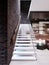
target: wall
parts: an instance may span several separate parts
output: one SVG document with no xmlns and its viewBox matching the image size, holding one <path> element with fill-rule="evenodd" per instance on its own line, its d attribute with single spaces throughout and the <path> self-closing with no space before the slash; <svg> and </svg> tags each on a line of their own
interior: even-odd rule
<svg viewBox="0 0 49 65">
<path fill-rule="evenodd" d="M 45 11 L 41 11 L 37 12 L 39 11 L 33 12 L 34 11 L 30 12 L 30 16 L 29 16 L 31 21 L 33 21 L 33 19 L 37 21 L 41 21 L 41 20 L 45 21 L 49 21 L 49 12 Z"/>
<path fill-rule="evenodd" d="M 28 18 L 30 14 L 30 11 L 34 12 L 35 10 L 35 12 L 38 11 L 49 11 L 49 6 L 48 8 L 49 4 L 49 0 L 31 0 L 30 8 L 28 14 Z"/>
<path fill-rule="evenodd" d="M 7 0 L 0 0 L 0 65 L 4 65 L 2 64 L 6 65 L 7 61 L 6 62 L 7 58 Z"/>
<path fill-rule="evenodd" d="M 49 4 L 49 0 L 32 0 L 30 7 L 30 11 L 49 11 L 49 6 L 48 8 Z"/>
<path fill-rule="evenodd" d="M 9 65 L 12 55 L 13 48 L 16 37 L 17 32 L 19 27 L 20 21 L 20 0 L 0 0 L 0 65 Z"/>
<path fill-rule="evenodd" d="M 7 44 L 8 48 L 8 64 L 10 62 L 12 54 L 13 46 L 14 46 L 13 42 L 13 38 L 14 40 L 15 41 L 14 37 L 15 39 L 16 38 L 17 30 L 16 33 L 15 32 L 16 29 L 18 29 L 19 24 L 20 20 L 20 0 L 8 0 L 8 27 L 7 25 L 8 31 L 8 43 L 7 41 L 8 45 Z"/>
<path fill-rule="evenodd" d="M 30 5 L 31 0 L 21 0 L 21 23 L 23 24 L 27 23 L 26 24 L 30 23 L 27 21 L 27 17 Z"/>
</svg>

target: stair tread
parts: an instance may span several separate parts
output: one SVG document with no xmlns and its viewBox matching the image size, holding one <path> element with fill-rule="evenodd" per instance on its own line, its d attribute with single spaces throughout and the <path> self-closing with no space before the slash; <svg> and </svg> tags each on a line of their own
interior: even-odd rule
<svg viewBox="0 0 49 65">
<path fill-rule="evenodd" d="M 36 52 L 32 51 L 14 51 L 13 54 L 29 54 L 27 55 L 31 54 L 34 54 Z"/>
<path fill-rule="evenodd" d="M 20 41 L 16 40 L 16 42 L 33 42 L 31 41 Z"/>
<path fill-rule="evenodd" d="M 15 46 L 33 46 L 33 44 L 15 44 Z"/>
<path fill-rule="evenodd" d="M 22 36 L 16 36 L 19 37 L 32 37 L 29 35 L 24 36 L 20 35 Z"/>
<path fill-rule="evenodd" d="M 22 26 L 22 25 L 19 27 L 18 34 L 17 34 L 17 38 L 16 37 L 15 46 L 14 46 L 14 51 L 13 52 L 12 60 L 36 60 L 36 55 L 35 55 L 34 46 L 36 46 L 36 45 L 33 46 L 34 43 L 37 43 L 35 42 L 36 39 L 35 39 L 34 33 L 31 31 L 31 25 Z M 29 34 L 27 34 L 28 32 Z M 28 28 L 26 29 L 26 28 Z M 26 26 L 27 26 L 27 27 Z M 20 28 L 21 27 L 21 28 Z M 24 28 L 23 27 L 24 27 Z M 26 28 L 25 27 L 26 27 Z M 31 32 L 30 32 L 31 31 Z"/>
<path fill-rule="evenodd" d="M 18 37 L 15 39 L 29 39 L 30 40 L 32 38 L 18 38 Z"/>
<path fill-rule="evenodd" d="M 13 49 L 20 49 L 18 48 L 25 49 L 33 49 L 33 47 L 16 47 Z"/>
<path fill-rule="evenodd" d="M 34 56 L 20 56 L 14 55 L 12 58 L 12 60 L 36 60 L 36 57 Z"/>
</svg>

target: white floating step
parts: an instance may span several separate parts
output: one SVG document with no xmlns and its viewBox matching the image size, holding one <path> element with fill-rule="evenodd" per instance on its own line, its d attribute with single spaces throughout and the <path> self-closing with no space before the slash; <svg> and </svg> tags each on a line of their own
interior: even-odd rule
<svg viewBox="0 0 49 65">
<path fill-rule="evenodd" d="M 33 50 L 35 48 L 31 47 L 14 47 L 14 51 L 15 49 L 20 50 Z"/>
<path fill-rule="evenodd" d="M 30 42 L 17 42 L 14 44 L 33 44 Z"/>
<path fill-rule="evenodd" d="M 31 28 L 31 24 L 28 24 L 29 25 L 25 24 L 25 26 L 24 26 L 24 23 L 23 26 L 22 25 L 19 27 L 18 34 L 17 34 L 16 42 L 15 42 L 14 51 L 13 52 L 12 60 L 20 60 L 21 61 L 21 60 L 36 60 L 36 55 L 35 55 L 35 51 L 34 51 L 36 47 L 36 44 L 33 44 L 36 43 L 36 40 L 33 32 L 30 32 L 33 29 Z M 27 34 L 28 31 L 28 34 Z M 25 28 L 25 27 L 27 27 Z M 26 28 L 27 28 L 27 29 Z M 34 47 L 35 46 L 35 47 Z"/>
<path fill-rule="evenodd" d="M 28 39 L 18 39 L 15 41 L 31 41 Z"/>
<path fill-rule="evenodd" d="M 16 38 L 16 40 L 19 39 L 25 39 L 30 40 L 32 38 Z"/>
<path fill-rule="evenodd" d="M 20 35 L 22 36 L 16 36 L 19 37 L 32 37 L 29 35 L 25 35 L 27 36 Z"/>
<path fill-rule="evenodd" d="M 23 43 L 27 44 L 25 43 L 29 44 L 36 43 L 36 41 L 17 41 L 17 39 L 15 43 L 19 44 L 17 43 L 22 44 L 20 43 L 24 44 Z"/>
<path fill-rule="evenodd" d="M 12 58 L 12 60 L 21 60 L 19 61 L 24 60 L 36 60 L 36 57 L 34 56 L 23 56 L 13 55 Z"/>
<path fill-rule="evenodd" d="M 15 46 L 32 46 L 33 48 L 33 44 L 15 44 Z"/>
<path fill-rule="evenodd" d="M 25 35 L 24 33 L 23 36 L 30 35 L 32 34 L 28 33 L 30 34 L 25 33 Z M 16 34 L 18 35 L 22 35 L 21 33 Z"/>
<path fill-rule="evenodd" d="M 17 35 L 17 37 L 30 37 L 34 38 L 36 36 L 32 35 L 34 36 L 28 35 Z"/>
<path fill-rule="evenodd" d="M 19 43 L 24 42 L 33 42 L 31 41 L 20 41 L 16 40 L 16 42 L 21 42 Z"/>
<path fill-rule="evenodd" d="M 14 51 L 13 54 L 14 56 L 15 54 L 22 55 L 32 55 L 36 53 L 33 51 Z"/>
</svg>

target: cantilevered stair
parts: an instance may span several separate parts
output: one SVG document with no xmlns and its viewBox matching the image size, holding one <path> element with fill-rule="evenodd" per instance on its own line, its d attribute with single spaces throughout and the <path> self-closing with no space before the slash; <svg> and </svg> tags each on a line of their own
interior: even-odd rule
<svg viewBox="0 0 49 65">
<path fill-rule="evenodd" d="M 36 53 L 34 44 L 35 44 L 34 40 L 35 40 L 34 34 L 33 33 L 31 37 L 31 30 L 30 32 L 31 28 L 30 30 L 30 24 L 20 24 L 19 30 L 17 36 L 14 48 L 13 53 L 12 60 L 36 60 Z"/>
</svg>

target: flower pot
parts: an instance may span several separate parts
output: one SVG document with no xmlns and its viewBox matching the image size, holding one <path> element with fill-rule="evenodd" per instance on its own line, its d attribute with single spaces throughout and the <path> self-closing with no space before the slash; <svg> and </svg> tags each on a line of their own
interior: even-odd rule
<svg viewBox="0 0 49 65">
<path fill-rule="evenodd" d="M 46 40 L 46 46 L 48 50 L 49 48 L 49 40 Z"/>
<path fill-rule="evenodd" d="M 43 40 L 39 39 L 39 42 L 37 44 L 37 49 L 42 49 L 40 50 L 46 49 L 46 47 L 45 40 Z"/>
</svg>

